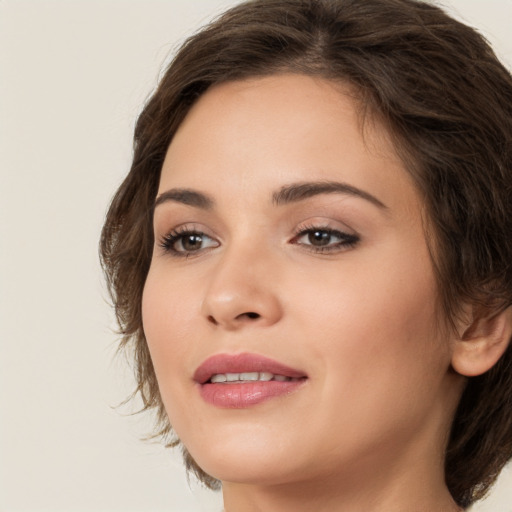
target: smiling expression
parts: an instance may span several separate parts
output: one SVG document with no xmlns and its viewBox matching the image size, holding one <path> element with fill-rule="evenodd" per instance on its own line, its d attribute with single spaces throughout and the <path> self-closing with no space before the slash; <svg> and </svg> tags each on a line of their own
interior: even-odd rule
<svg viewBox="0 0 512 512">
<path fill-rule="evenodd" d="M 365 124 L 364 135 L 355 100 L 346 86 L 298 75 L 281 75 L 214 86 L 197 101 L 173 138 L 163 166 L 154 215 L 155 247 L 143 297 L 143 323 L 162 398 L 174 429 L 195 460 L 208 473 L 224 481 L 281 483 L 386 470 L 400 472 L 419 463 L 440 467 L 445 438 L 458 397 L 450 373 L 451 339 L 439 329 L 437 288 L 423 229 L 421 200 L 382 126 L 376 122 Z"/>
</svg>

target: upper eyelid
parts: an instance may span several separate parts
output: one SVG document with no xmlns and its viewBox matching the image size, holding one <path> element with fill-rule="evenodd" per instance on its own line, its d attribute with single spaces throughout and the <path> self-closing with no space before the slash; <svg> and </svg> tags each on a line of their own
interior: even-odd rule
<svg viewBox="0 0 512 512">
<path fill-rule="evenodd" d="M 297 240 L 310 233 L 315 231 L 326 232 L 334 236 L 338 236 L 339 238 L 347 240 L 350 239 L 359 241 L 361 237 L 358 233 L 353 233 L 343 230 L 334 228 L 326 227 L 315 226 L 297 231 L 293 239 Z"/>
<path fill-rule="evenodd" d="M 336 232 L 352 236 L 360 236 L 357 232 L 341 221 L 332 219 L 319 219 L 317 220 L 309 219 L 296 224 L 294 228 L 291 229 L 293 236 L 297 236 L 298 234 L 312 230 L 322 230 Z M 170 228 L 159 228 L 156 222 L 153 229 L 154 231 L 155 239 L 159 237 L 163 237 L 173 233 L 199 233 L 222 242 L 222 237 L 214 230 L 207 227 L 200 222 L 184 222 Z"/>
<path fill-rule="evenodd" d="M 196 234 L 207 237 L 213 240 L 220 241 L 219 237 L 212 233 L 212 231 L 205 228 L 205 227 L 194 224 L 190 224 L 184 223 L 170 229 L 162 230 L 161 235 L 158 236 L 155 231 L 155 240 L 157 237 L 161 239 L 172 236 L 176 237 L 180 237 L 189 234 Z"/>
<path fill-rule="evenodd" d="M 154 223 L 154 231 L 155 237 L 159 235 L 164 236 L 174 233 L 182 234 L 183 233 L 201 233 L 206 235 L 210 237 L 216 237 L 212 230 L 208 228 L 201 223 L 192 221 L 193 222 L 181 222 L 176 224 L 166 223 L 162 223 L 162 226 L 159 226 L 159 223 Z"/>
<path fill-rule="evenodd" d="M 342 229 L 325 226 L 319 226 L 314 226 L 300 229 L 296 231 L 296 235 L 301 235 L 309 233 L 313 231 L 321 231 L 336 234 L 351 236 L 357 236 L 354 234 Z"/>
<path fill-rule="evenodd" d="M 296 228 L 294 230 L 296 234 L 305 231 L 316 229 L 330 231 L 335 231 L 349 235 L 359 236 L 357 231 L 348 224 L 339 219 L 331 218 L 333 217 L 328 218 L 321 216 L 313 216 L 297 224 Z"/>
<path fill-rule="evenodd" d="M 287 243 L 295 242 L 296 244 L 299 239 L 316 230 L 326 232 L 341 239 L 341 243 L 345 240 L 347 243 L 351 240 L 355 243 L 360 241 L 359 234 L 351 232 L 352 230 L 339 229 L 325 224 L 316 223 L 298 227 Z M 165 248 L 166 243 L 171 237 L 176 242 L 185 235 L 197 234 L 205 237 L 216 243 L 218 248 L 223 243 L 219 237 L 210 234 L 203 228 L 192 225 L 183 224 L 176 227 L 155 238 L 159 243 L 160 246 Z M 297 245 L 309 245 L 301 243 Z M 169 247 L 167 250 L 172 251 Z"/>
</svg>

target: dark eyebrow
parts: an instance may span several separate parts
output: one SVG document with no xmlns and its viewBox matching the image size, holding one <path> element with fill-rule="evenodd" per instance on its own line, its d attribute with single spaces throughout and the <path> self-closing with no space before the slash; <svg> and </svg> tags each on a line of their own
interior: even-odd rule
<svg viewBox="0 0 512 512">
<path fill-rule="evenodd" d="M 352 195 L 366 200 L 378 207 L 382 209 L 387 209 L 387 206 L 374 196 L 360 189 L 342 182 L 323 181 L 317 182 L 304 182 L 288 185 L 283 187 L 278 191 L 273 194 L 272 200 L 275 205 L 282 205 L 300 201 L 317 195 L 338 193 Z"/>
<path fill-rule="evenodd" d="M 207 210 L 212 209 L 214 202 L 212 198 L 202 193 L 193 190 L 176 188 L 177 189 L 171 189 L 160 194 L 155 201 L 154 208 L 168 201 L 175 202 Z"/>
</svg>

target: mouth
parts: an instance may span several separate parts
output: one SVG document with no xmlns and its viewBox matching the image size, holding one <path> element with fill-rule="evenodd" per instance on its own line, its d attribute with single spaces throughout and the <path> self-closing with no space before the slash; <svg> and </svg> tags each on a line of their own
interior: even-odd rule
<svg viewBox="0 0 512 512">
<path fill-rule="evenodd" d="M 300 388 L 307 379 L 307 375 L 303 371 L 292 368 L 274 360 L 255 354 L 244 353 L 240 354 L 218 354 L 207 359 L 195 371 L 193 379 L 199 386 L 199 392 L 204 401 L 217 407 L 224 408 L 246 408 L 284 395 L 288 395 Z"/>
<path fill-rule="evenodd" d="M 208 382 L 213 383 L 222 383 L 229 384 L 258 381 L 263 382 L 275 381 L 280 382 L 291 382 L 301 380 L 298 378 L 277 374 L 273 374 L 269 372 L 245 372 L 241 373 L 230 373 L 216 374 L 211 377 Z"/>
</svg>

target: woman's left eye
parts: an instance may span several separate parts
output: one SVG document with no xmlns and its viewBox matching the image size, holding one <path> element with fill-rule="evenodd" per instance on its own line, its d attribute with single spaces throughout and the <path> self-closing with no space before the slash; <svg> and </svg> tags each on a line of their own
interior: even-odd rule
<svg viewBox="0 0 512 512">
<path fill-rule="evenodd" d="M 218 247 L 219 243 L 215 240 L 204 233 L 199 231 L 193 231 L 185 230 L 181 231 L 175 230 L 164 236 L 160 244 L 161 246 L 166 252 L 176 256 L 189 256 L 200 252 L 210 248 Z"/>
<path fill-rule="evenodd" d="M 311 228 L 303 229 L 294 237 L 293 242 L 300 245 L 311 247 L 311 249 L 317 252 L 326 252 L 339 250 L 349 248 L 355 245 L 359 240 L 358 236 L 329 228 L 317 228 L 313 227 Z"/>
</svg>

